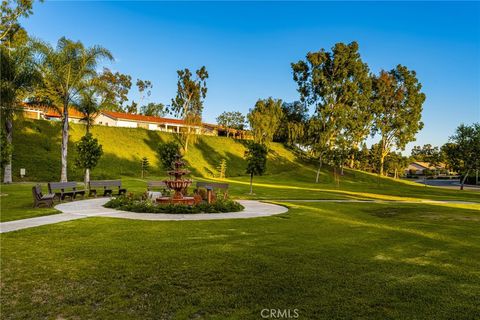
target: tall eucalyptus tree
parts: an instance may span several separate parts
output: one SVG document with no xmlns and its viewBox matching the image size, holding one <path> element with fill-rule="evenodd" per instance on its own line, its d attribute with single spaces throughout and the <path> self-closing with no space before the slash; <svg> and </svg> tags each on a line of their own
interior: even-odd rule
<svg viewBox="0 0 480 320">
<path fill-rule="evenodd" d="M 317 52 L 309 52 L 305 60 L 301 60 L 296 63 L 292 63 L 293 79 L 297 83 L 301 101 L 308 106 L 313 107 L 314 113 L 309 121 L 307 142 L 318 158 L 319 164 L 316 176 L 316 182 L 318 182 L 324 156 L 333 147 L 336 137 L 347 127 L 350 116 L 358 109 L 363 109 L 370 102 L 371 88 L 371 81 L 369 74 L 368 67 L 361 59 L 356 41 L 349 44 L 338 43 L 332 48 L 331 52 L 327 52 L 323 49 Z"/>
<path fill-rule="evenodd" d="M 389 71 L 381 71 L 379 75 L 373 79 L 373 89 L 374 126 L 373 131 L 381 136 L 380 145 L 380 156 L 379 171 L 380 175 L 384 175 L 384 166 L 385 158 L 393 148 L 400 149 L 404 149 L 407 143 L 415 140 L 416 133 L 424 127 L 421 121 L 422 106 L 426 98 L 424 93 L 421 92 L 422 85 L 417 79 L 415 71 L 409 71 L 406 66 L 398 65 L 396 68 Z"/>
<path fill-rule="evenodd" d="M 205 66 L 203 66 L 196 71 L 196 76 L 194 79 L 192 73 L 187 67 L 186 69 L 177 71 L 178 78 L 177 85 L 177 94 L 171 103 L 171 111 L 176 115 L 182 117 L 185 122 L 187 127 L 185 132 L 180 133 L 181 141 L 182 142 L 184 151 L 187 152 L 189 143 L 196 138 L 195 127 L 201 126 L 202 121 L 203 101 L 206 97 L 207 91 L 206 81 L 209 76 Z"/>
</svg>

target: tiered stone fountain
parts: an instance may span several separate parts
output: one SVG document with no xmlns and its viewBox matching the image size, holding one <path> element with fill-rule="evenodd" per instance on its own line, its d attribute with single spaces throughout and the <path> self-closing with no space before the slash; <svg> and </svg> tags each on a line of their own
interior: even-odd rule
<svg viewBox="0 0 480 320">
<path fill-rule="evenodd" d="M 190 170 L 184 169 L 186 163 L 182 160 L 182 156 L 177 154 L 173 163 L 174 170 L 169 171 L 167 172 L 171 178 L 164 181 L 166 185 L 169 189 L 174 190 L 174 194 L 170 197 L 163 197 L 157 198 L 157 202 L 161 204 L 182 204 L 193 205 L 195 201 L 194 197 L 185 196 L 187 188 L 192 184 L 192 179 L 184 179 L 183 176 L 189 174 Z"/>
</svg>

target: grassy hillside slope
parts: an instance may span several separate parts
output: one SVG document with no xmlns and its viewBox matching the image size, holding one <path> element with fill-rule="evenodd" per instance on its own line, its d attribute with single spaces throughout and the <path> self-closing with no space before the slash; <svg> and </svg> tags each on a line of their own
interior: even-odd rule
<svg viewBox="0 0 480 320">
<path fill-rule="evenodd" d="M 151 165 L 150 176 L 164 176 L 164 170 L 160 167 L 156 152 L 159 143 L 175 139 L 173 134 L 137 129 L 96 126 L 91 131 L 103 146 L 104 154 L 97 167 L 92 172 L 92 179 L 118 178 L 122 176 L 138 177 L 140 173 L 140 159 L 146 156 L 149 160 Z M 38 120 L 27 120 L 15 122 L 13 161 L 15 180 L 19 181 L 19 168 L 26 168 L 27 175 L 25 179 L 31 181 L 51 181 L 58 180 L 60 175 L 60 148 L 61 140 L 60 123 Z M 189 148 L 189 152 L 185 158 L 193 175 L 201 177 L 213 177 L 216 173 L 216 169 L 222 159 L 227 159 L 227 176 L 232 177 L 244 175 L 246 165 L 243 157 L 245 149 L 243 142 L 224 137 L 199 136 L 196 144 Z M 268 173 L 273 174 L 298 168 L 293 154 L 279 144 L 272 144 L 271 149 Z M 70 139 L 68 158 L 69 162 L 69 179 L 81 180 L 82 175 L 81 171 L 74 167 L 75 149 L 74 145 L 84 134 L 84 125 L 71 124 Z"/>
<path fill-rule="evenodd" d="M 294 154 L 280 144 L 271 143 L 266 175 L 254 179 L 255 196 L 248 195 L 249 178 L 245 173 L 246 162 L 243 158 L 245 149 L 244 142 L 224 137 L 216 137 L 200 136 L 195 144 L 190 147 L 185 159 L 195 179 L 215 179 L 216 169 L 222 159 L 227 159 L 227 177 L 224 181 L 230 183 L 230 191 L 234 197 L 264 199 L 343 199 L 348 198 L 390 200 L 416 200 L 414 199 L 480 201 L 480 193 L 421 186 L 412 182 L 391 179 L 355 170 L 345 170 L 345 175 L 335 179 L 330 168 L 324 167 L 318 184 L 314 183 L 316 168 L 297 159 Z M 165 170 L 160 167 L 156 152 L 158 144 L 175 138 L 173 134 L 137 129 L 97 126 L 91 131 L 103 146 L 104 154 L 98 166 L 91 172 L 92 179 L 105 179 L 122 178 L 126 187 L 133 192 L 145 190 L 145 179 L 140 179 L 140 159 L 145 156 L 151 162 L 151 169 L 146 179 L 159 179 L 165 176 Z M 21 167 L 26 168 L 27 174 L 24 181 L 58 181 L 60 174 L 60 123 L 44 121 L 18 121 L 15 127 L 13 164 L 16 182 L 20 180 L 18 174 Z M 74 145 L 84 133 L 84 125 L 72 125 L 70 133 L 69 160 L 69 180 L 82 181 L 82 172 L 74 167 L 75 150 Z"/>
</svg>

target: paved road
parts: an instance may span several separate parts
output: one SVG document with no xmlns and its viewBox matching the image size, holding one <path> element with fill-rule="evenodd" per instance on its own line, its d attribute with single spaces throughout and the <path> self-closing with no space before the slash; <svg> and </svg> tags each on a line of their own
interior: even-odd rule
<svg viewBox="0 0 480 320">
<path fill-rule="evenodd" d="M 415 182 L 423 185 L 426 184 L 430 186 L 443 187 L 443 188 L 454 189 L 459 189 L 460 187 L 460 181 L 457 179 L 426 179 L 428 180 L 421 179 L 417 179 L 419 180 L 415 180 Z M 475 191 L 480 191 L 480 186 L 469 185 L 465 185 L 464 189 L 466 190 Z"/>
</svg>

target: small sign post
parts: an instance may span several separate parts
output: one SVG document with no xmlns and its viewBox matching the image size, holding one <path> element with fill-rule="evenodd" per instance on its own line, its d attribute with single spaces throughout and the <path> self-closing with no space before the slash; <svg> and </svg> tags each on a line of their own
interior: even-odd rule
<svg viewBox="0 0 480 320">
<path fill-rule="evenodd" d="M 24 177 L 26 173 L 26 169 L 25 168 L 21 168 L 20 170 L 20 174 L 21 178 L 25 178 Z"/>
</svg>

